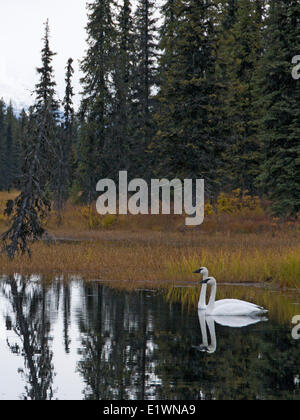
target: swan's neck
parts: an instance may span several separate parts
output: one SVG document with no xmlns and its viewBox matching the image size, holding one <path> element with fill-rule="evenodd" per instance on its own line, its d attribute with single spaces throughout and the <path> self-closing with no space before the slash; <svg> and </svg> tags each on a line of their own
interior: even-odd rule
<svg viewBox="0 0 300 420">
<path fill-rule="evenodd" d="M 202 310 L 206 309 L 206 299 L 207 285 L 205 284 L 203 284 L 201 290 L 198 306 L 198 309 Z"/>
<path fill-rule="evenodd" d="M 214 284 L 213 282 L 211 293 L 209 302 L 207 307 L 207 311 L 211 312 L 214 308 L 216 296 L 217 288 L 217 284 L 215 280 L 214 279 Z"/>
</svg>

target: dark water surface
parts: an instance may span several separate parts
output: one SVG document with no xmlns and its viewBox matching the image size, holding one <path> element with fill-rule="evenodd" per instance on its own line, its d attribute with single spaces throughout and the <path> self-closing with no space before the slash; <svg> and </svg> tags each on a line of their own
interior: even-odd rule
<svg viewBox="0 0 300 420">
<path fill-rule="evenodd" d="M 4 278 L 0 283 L 0 399 L 173 399 L 189 400 L 208 399 L 300 399 L 300 341 L 292 338 L 292 324 L 287 322 L 281 323 L 274 320 L 207 319 L 195 310 L 186 308 L 179 302 L 171 302 L 164 291 L 142 290 L 134 292 L 119 291 L 98 283 L 86 283 L 75 279 L 67 283 L 57 280 L 48 285 L 40 284 L 38 277 L 27 281 L 16 278 Z"/>
</svg>

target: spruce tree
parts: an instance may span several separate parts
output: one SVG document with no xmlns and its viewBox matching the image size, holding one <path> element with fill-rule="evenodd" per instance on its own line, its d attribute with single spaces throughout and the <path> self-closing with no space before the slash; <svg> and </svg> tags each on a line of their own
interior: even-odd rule
<svg viewBox="0 0 300 420">
<path fill-rule="evenodd" d="M 24 108 L 20 113 L 19 120 L 19 145 L 20 149 L 19 154 L 19 176 L 20 174 L 21 176 L 23 163 L 26 157 L 25 146 L 26 142 L 26 138 L 28 123 L 28 115 Z"/>
<path fill-rule="evenodd" d="M 81 114 L 81 131 L 80 135 L 78 175 L 79 179 L 79 184 L 83 191 L 83 197 L 89 201 L 96 197 L 96 185 L 99 179 L 110 175 L 110 166 L 105 157 L 111 149 L 108 136 L 110 124 L 110 116 L 112 104 L 111 89 L 112 62 L 113 52 L 115 44 L 115 29 L 112 18 L 111 0 L 96 0 L 88 5 L 88 22 L 87 26 L 88 40 L 88 49 L 86 55 L 81 64 L 81 68 L 85 76 L 81 80 L 83 87 L 82 98 L 80 114 Z"/>
<path fill-rule="evenodd" d="M 111 119 L 111 144 L 115 146 L 110 148 L 110 158 L 112 169 L 112 177 L 116 180 L 119 170 L 126 170 L 131 173 L 134 146 L 132 139 L 134 132 L 133 122 L 135 117 L 133 107 L 133 91 L 132 87 L 134 82 L 134 65 L 135 55 L 134 32 L 131 4 L 131 0 L 123 0 L 117 11 L 116 22 L 117 20 L 116 35 L 116 46 L 113 58 L 113 78 L 114 88 L 113 103 Z M 132 173 L 132 177 L 136 174 Z"/>
<path fill-rule="evenodd" d="M 72 57 L 67 61 L 65 83 L 66 81 L 65 96 L 63 101 L 64 113 L 63 121 L 58 133 L 59 137 L 58 147 L 59 159 L 57 163 L 56 173 L 55 175 L 56 179 L 55 204 L 54 202 L 55 208 L 60 213 L 68 196 L 68 191 L 72 183 L 72 169 L 74 154 L 73 156 L 74 120 L 73 98 L 74 94 L 72 83 L 72 79 L 74 71 L 72 66 L 73 62 Z"/>
<path fill-rule="evenodd" d="M 250 0 L 240 0 L 236 2 L 225 3 L 223 11 L 223 20 L 219 37 L 218 60 L 218 78 L 223 88 L 220 100 L 225 123 L 223 133 L 225 151 L 222 164 L 219 172 L 224 188 L 248 190 L 252 193 L 257 193 L 255 181 L 260 169 L 262 158 L 262 152 L 255 122 L 257 114 L 255 83 L 257 66 L 262 54 L 262 27 L 263 23 L 261 9 L 257 10 L 257 2 Z"/>
<path fill-rule="evenodd" d="M 1 98 L 0 101 L 0 190 L 4 189 L 5 187 L 5 127 L 6 107 L 4 102 Z"/>
<path fill-rule="evenodd" d="M 69 185 L 71 186 L 74 180 L 75 174 L 76 165 L 77 157 L 77 138 L 76 117 L 74 109 L 73 99 L 74 95 L 74 89 L 72 84 L 72 80 L 74 73 L 73 64 L 73 60 L 71 57 L 68 61 L 65 81 L 66 82 L 65 97 L 63 102 L 64 110 L 64 126 L 65 142 L 66 148 L 65 153 L 67 164 L 67 176 Z"/>
<path fill-rule="evenodd" d="M 172 63 L 175 52 L 175 45 L 174 40 L 176 33 L 178 18 L 180 7 L 180 1 L 176 0 L 167 0 L 161 9 L 162 16 L 163 18 L 163 22 L 159 31 L 159 48 L 162 52 L 161 58 L 159 62 L 160 72 L 160 76 L 164 76 L 164 70 L 169 68 Z"/>
<path fill-rule="evenodd" d="M 154 90 L 157 84 L 157 51 L 158 47 L 157 30 L 157 19 L 155 15 L 156 10 L 155 5 L 153 0 L 139 0 L 134 16 L 135 28 L 135 47 L 136 51 L 135 58 L 134 81 L 133 87 L 134 93 L 134 102 L 135 106 L 134 111 L 135 118 L 134 125 L 134 139 L 133 149 L 135 157 L 132 163 L 134 167 L 134 173 L 136 177 L 140 176 L 144 178 L 150 177 L 151 173 L 151 166 L 150 155 L 148 151 L 149 146 L 155 132 L 155 125 L 153 117 L 155 109 L 155 103 Z"/>
<path fill-rule="evenodd" d="M 161 45 L 165 46 L 161 61 L 164 67 L 162 73 L 160 90 L 158 97 L 160 104 L 159 112 L 156 116 L 158 125 L 158 130 L 156 139 L 152 146 L 153 152 L 157 154 L 159 160 L 157 170 L 159 176 L 163 177 L 194 178 L 205 178 L 208 188 L 215 185 L 218 162 L 221 146 L 219 132 L 220 125 L 217 100 L 218 90 L 219 89 L 215 74 L 216 41 L 215 26 L 216 10 L 213 4 L 202 1 L 177 0 L 174 21 L 170 29 L 174 34 L 173 43 L 163 39 Z M 166 13 L 170 9 L 164 9 Z M 176 31 L 172 28 L 176 26 Z"/>
<path fill-rule="evenodd" d="M 223 0 L 221 3 L 221 11 L 222 29 L 226 31 L 230 31 L 236 22 L 237 17 L 238 5 L 239 0 Z"/>
<path fill-rule="evenodd" d="M 47 20 L 45 24 L 45 33 L 43 39 L 44 45 L 41 52 L 42 60 L 42 66 L 37 68 L 37 72 L 40 77 L 40 81 L 36 86 L 36 96 L 35 107 L 37 112 L 42 112 L 46 110 L 48 114 L 48 119 L 47 130 L 52 131 L 54 125 L 55 127 L 59 114 L 59 104 L 56 98 L 56 93 L 55 91 L 56 83 L 54 79 L 54 72 L 52 64 L 53 58 L 56 54 L 51 50 L 50 45 L 50 34 L 49 21 Z"/>
<path fill-rule="evenodd" d="M 4 189 L 7 191 L 16 186 L 19 175 L 20 155 L 20 146 L 19 124 L 18 120 L 14 114 L 12 103 L 11 103 L 6 107 L 3 101 L 0 104 L 0 176 L 0 189 Z"/>
<path fill-rule="evenodd" d="M 12 104 L 10 103 L 7 109 L 6 116 L 5 127 L 5 131 L 4 146 L 3 151 L 5 156 L 4 163 L 5 178 L 4 179 L 4 189 L 8 191 L 11 189 L 14 180 L 16 176 L 16 171 L 17 167 L 16 162 L 16 152 L 15 143 L 16 139 L 15 124 Z"/>
<path fill-rule="evenodd" d="M 51 204 L 48 192 L 49 187 L 54 185 L 53 175 L 56 171 L 57 160 L 59 156 L 57 133 L 58 102 L 55 98 L 55 82 L 53 78 L 52 58 L 55 54 L 51 51 L 49 43 L 49 25 L 47 20 L 45 27 L 45 35 L 43 39 L 42 60 L 42 66 L 37 69 L 40 79 L 36 87 L 36 99 L 35 104 L 30 110 L 29 120 L 23 147 L 25 157 L 22 170 L 22 178 L 20 184 L 21 193 L 14 201 L 8 200 L 6 214 L 11 217 L 11 227 L 1 236 L 4 243 L 4 249 L 10 258 L 14 258 L 15 254 L 19 252 L 23 253 L 27 252 L 30 254 L 29 240 L 38 240 L 45 232 L 43 220 L 50 210 Z"/>
<path fill-rule="evenodd" d="M 295 217 L 300 211 L 300 111 L 299 105 L 300 101 L 300 83 L 292 77 L 292 58 L 300 53 L 300 3 L 295 0 L 272 0 L 270 3 L 264 40 L 265 54 L 260 66 L 257 91 L 260 99 L 257 104 L 263 111 L 259 122 L 262 139 L 264 143 L 264 161 L 262 167 L 262 172 L 258 179 L 261 187 L 271 201 L 273 214 L 283 217 Z"/>
<path fill-rule="evenodd" d="M 73 64 L 73 59 L 69 58 L 66 68 L 66 75 L 65 80 L 66 84 L 64 102 L 63 100 L 64 112 L 64 128 L 68 134 L 69 140 L 71 140 L 72 131 L 74 122 L 74 108 L 73 104 L 74 90 L 72 84 L 72 78 L 74 73 Z M 70 145 L 70 141 L 68 143 L 68 148 Z"/>
</svg>

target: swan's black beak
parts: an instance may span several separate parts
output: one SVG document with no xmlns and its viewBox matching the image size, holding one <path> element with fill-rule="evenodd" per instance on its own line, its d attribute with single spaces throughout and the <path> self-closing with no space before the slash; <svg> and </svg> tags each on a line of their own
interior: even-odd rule
<svg viewBox="0 0 300 420">
<path fill-rule="evenodd" d="M 209 280 L 210 279 L 205 279 L 207 280 L 203 280 L 202 282 L 199 283 L 202 284 L 207 284 Z"/>
<path fill-rule="evenodd" d="M 195 274 L 200 274 L 202 270 L 200 269 L 193 272 Z"/>
</svg>

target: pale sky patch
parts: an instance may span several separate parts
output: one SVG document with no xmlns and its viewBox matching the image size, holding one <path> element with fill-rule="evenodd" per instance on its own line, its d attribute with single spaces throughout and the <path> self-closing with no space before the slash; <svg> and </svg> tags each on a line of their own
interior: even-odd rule
<svg viewBox="0 0 300 420">
<path fill-rule="evenodd" d="M 74 102 L 78 105 L 80 100 L 79 93 L 81 89 L 79 82 L 80 77 L 79 62 L 83 57 L 86 49 L 86 33 L 85 28 L 87 21 L 86 0 L 0 0 L 0 43 L 1 47 L 0 64 L 0 98 L 4 97 L 5 101 L 13 100 L 17 107 L 32 104 L 33 100 L 31 93 L 39 79 L 35 69 L 41 64 L 42 39 L 44 32 L 44 22 L 49 18 L 51 34 L 50 44 L 53 51 L 57 53 L 53 61 L 57 86 L 58 99 L 63 99 L 65 86 L 65 67 L 69 57 L 74 58 L 74 88 L 76 95 Z"/>
<path fill-rule="evenodd" d="M 75 74 L 73 80 L 75 95 L 74 102 L 77 108 L 80 102 L 80 93 L 82 89 L 80 85 L 81 72 L 79 63 L 85 55 L 87 47 L 86 41 L 87 37 L 86 29 L 87 21 L 87 15 L 86 4 L 93 0 L 0 0 L 0 97 L 8 103 L 11 99 L 15 107 L 19 109 L 31 105 L 34 100 L 32 93 L 38 80 L 36 69 L 41 65 L 41 50 L 43 46 L 42 38 L 44 34 L 44 24 L 49 18 L 50 30 L 50 46 L 53 52 L 57 53 L 53 60 L 58 99 L 63 100 L 65 87 L 65 67 L 69 58 L 73 57 Z M 137 0 L 132 0 L 132 7 L 135 11 Z M 157 10 L 162 1 L 156 0 Z"/>
</svg>

